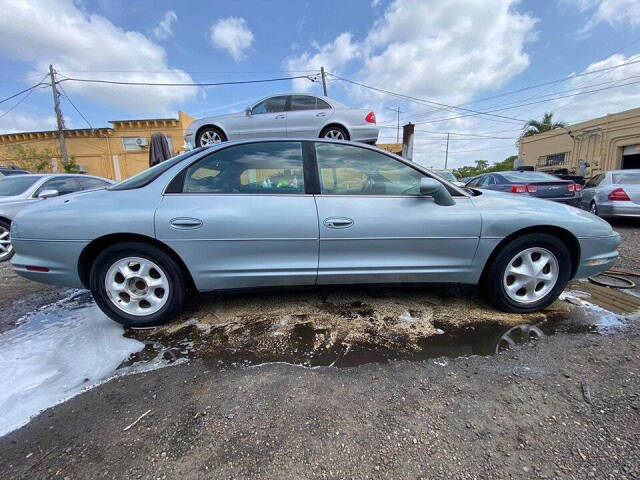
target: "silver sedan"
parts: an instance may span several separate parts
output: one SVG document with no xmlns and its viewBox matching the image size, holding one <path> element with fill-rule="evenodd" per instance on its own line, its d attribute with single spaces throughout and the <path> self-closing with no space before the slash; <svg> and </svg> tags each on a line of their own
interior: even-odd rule
<svg viewBox="0 0 640 480">
<path fill-rule="evenodd" d="M 23 174 L 0 178 L 0 262 L 5 261 L 12 257 L 13 251 L 10 235 L 10 226 L 14 217 L 24 208 L 52 197 L 90 189 L 105 187 L 113 183 L 112 181 L 104 178 L 84 175 L 64 174 Z"/>
<path fill-rule="evenodd" d="M 625 217 L 640 217 L 640 170 L 617 170 L 598 174 L 589 180 L 585 185 L 582 196 L 582 207 L 592 213 L 604 218 Z"/>
<path fill-rule="evenodd" d="M 270 137 L 315 138 L 326 138 L 342 140 L 349 140 L 372 144 L 377 141 L 379 129 L 376 125 L 376 118 L 373 111 L 350 108 L 333 99 L 303 94 L 285 94 L 267 97 L 247 107 L 245 111 L 195 120 L 185 131 L 185 145 L 191 148 L 211 145 L 230 140 L 250 139 Z"/>
<path fill-rule="evenodd" d="M 376 283 L 455 283 L 480 285 L 493 305 L 506 311 L 534 312 L 554 302 L 570 278 L 584 278 L 610 268 L 616 260 L 620 238 L 607 222 L 583 210 L 552 202 L 500 192 L 465 190 L 415 164 L 371 146 L 340 141 L 280 139 L 231 142 L 187 152 L 104 190 L 81 193 L 47 201 L 18 213 L 12 225 L 15 270 L 26 278 L 51 284 L 90 288 L 98 305 L 108 316 L 125 325 L 149 326 L 172 320 L 183 308 L 186 292 L 309 285 Z"/>
</svg>

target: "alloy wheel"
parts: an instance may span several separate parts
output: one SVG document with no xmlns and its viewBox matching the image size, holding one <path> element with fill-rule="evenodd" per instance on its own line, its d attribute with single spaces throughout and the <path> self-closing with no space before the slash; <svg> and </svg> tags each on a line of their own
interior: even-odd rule
<svg viewBox="0 0 640 480">
<path fill-rule="evenodd" d="M 514 256 L 508 263 L 503 276 L 503 287 L 508 297 L 515 302 L 523 304 L 530 304 L 541 300 L 554 288 L 559 276 L 559 262 L 553 253 L 545 248 L 539 247 L 532 247 L 524 250 Z"/>
<path fill-rule="evenodd" d="M 0 226 L 0 262 L 7 260 L 11 256 L 13 252 L 13 247 L 11 243 L 10 233 L 10 229 Z"/>
<path fill-rule="evenodd" d="M 200 137 L 200 146 L 204 147 L 207 146 L 217 144 L 222 142 L 223 140 L 221 136 L 217 131 L 213 130 L 205 130 Z"/>
<path fill-rule="evenodd" d="M 512 327 L 501 335 L 495 347 L 495 353 L 499 353 L 505 350 L 507 350 L 517 345 L 526 343 L 532 340 L 537 340 L 544 337 L 544 333 L 537 327 L 533 325 L 524 324 Z"/>
<path fill-rule="evenodd" d="M 324 138 L 334 139 L 339 140 L 344 140 L 345 138 L 344 134 L 341 130 L 335 129 L 330 129 L 325 133 Z"/>
<path fill-rule="evenodd" d="M 597 206 L 595 202 L 596 201 L 592 201 L 590 205 L 590 213 L 595 214 L 593 215 L 598 215 L 598 211 Z"/>
<path fill-rule="evenodd" d="M 147 259 L 139 257 L 128 257 L 115 261 L 108 270 L 105 279 L 105 288 L 111 302 L 119 309 L 131 315 L 138 316 L 144 316 L 151 315 L 159 311 L 167 303 L 170 292 L 170 287 L 167 275 L 157 264 Z"/>
</svg>

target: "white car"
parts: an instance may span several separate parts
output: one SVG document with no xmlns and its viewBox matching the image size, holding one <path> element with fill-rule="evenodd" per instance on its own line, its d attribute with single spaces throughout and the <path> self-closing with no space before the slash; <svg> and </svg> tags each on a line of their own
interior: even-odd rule
<svg viewBox="0 0 640 480">
<path fill-rule="evenodd" d="M 264 98 L 240 112 L 197 119 L 186 129 L 184 138 L 186 148 L 203 147 L 230 140 L 265 138 L 325 138 L 354 141 L 371 144 L 376 144 L 379 130 L 376 124 L 375 112 L 369 110 L 353 109 L 327 97 L 321 97 L 305 94 L 282 94 Z"/>
</svg>

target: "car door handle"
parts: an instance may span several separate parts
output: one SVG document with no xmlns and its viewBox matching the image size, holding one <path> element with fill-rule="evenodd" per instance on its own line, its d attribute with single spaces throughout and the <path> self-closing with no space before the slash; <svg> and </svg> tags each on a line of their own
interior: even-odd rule
<svg viewBox="0 0 640 480">
<path fill-rule="evenodd" d="M 344 217 L 331 217 L 324 220 L 324 224 L 327 228 L 338 229 L 349 228 L 355 223 L 352 219 Z"/>
<path fill-rule="evenodd" d="M 202 220 L 194 218 L 184 217 L 179 218 L 175 218 L 170 221 L 170 225 L 175 228 L 180 229 L 190 229 L 199 228 L 203 224 Z"/>
<path fill-rule="evenodd" d="M 326 113 L 318 113 L 317 112 L 316 117 L 325 117 L 326 115 Z"/>
<path fill-rule="evenodd" d="M 276 119 L 284 119 L 285 117 L 285 115 L 283 114 L 278 114 L 280 115 L 276 115 L 275 118 Z"/>
</svg>

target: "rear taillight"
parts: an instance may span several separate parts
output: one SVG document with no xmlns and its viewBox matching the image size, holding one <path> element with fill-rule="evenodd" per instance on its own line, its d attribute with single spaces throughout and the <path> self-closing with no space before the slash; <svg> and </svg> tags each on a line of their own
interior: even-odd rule
<svg viewBox="0 0 640 480">
<path fill-rule="evenodd" d="M 575 191 L 575 187 L 576 185 L 572 183 L 567 185 L 568 191 L 573 192 Z"/>
<path fill-rule="evenodd" d="M 512 185 L 511 188 L 511 192 L 514 193 L 533 193 L 537 192 L 537 186 L 533 185 Z"/>
<path fill-rule="evenodd" d="M 371 111 L 366 115 L 365 120 L 366 122 L 376 124 L 376 120 L 375 113 L 372 111 Z"/>
<path fill-rule="evenodd" d="M 630 201 L 630 199 L 626 192 L 621 188 L 618 188 L 609 193 L 608 198 L 609 200 L 616 201 Z"/>
<path fill-rule="evenodd" d="M 574 187 L 576 192 L 580 192 L 582 189 L 582 185 L 580 184 L 573 184 L 576 186 Z"/>
</svg>

